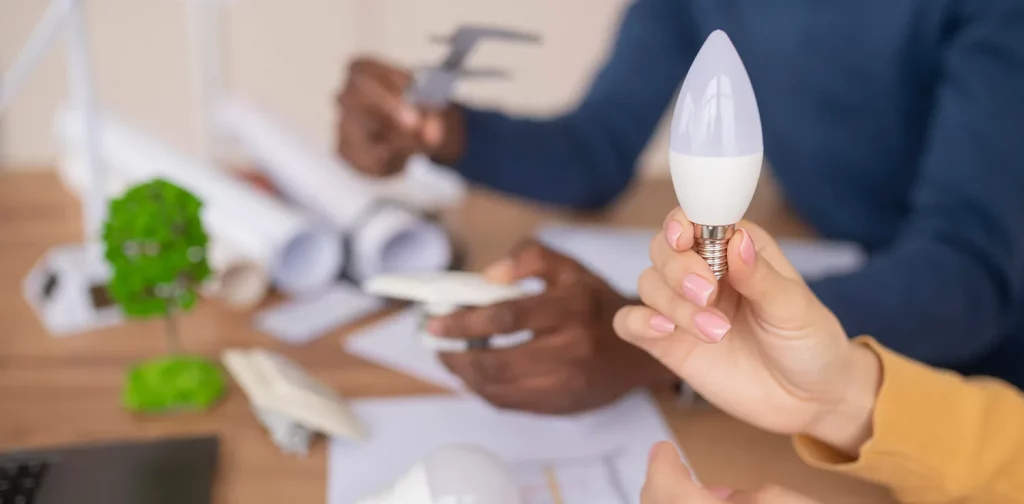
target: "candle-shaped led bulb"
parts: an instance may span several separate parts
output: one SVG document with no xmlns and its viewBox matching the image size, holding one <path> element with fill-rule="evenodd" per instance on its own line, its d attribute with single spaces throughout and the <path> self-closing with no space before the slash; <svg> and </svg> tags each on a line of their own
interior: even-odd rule
<svg viewBox="0 0 1024 504">
<path fill-rule="evenodd" d="M 684 81 L 675 106 L 670 135 L 670 169 L 674 188 L 681 207 L 694 226 L 696 252 L 706 260 L 716 276 L 720 279 L 728 269 L 726 249 L 735 225 L 743 216 L 752 199 L 758 180 L 763 157 L 763 146 L 760 116 L 754 92 L 748 74 L 732 42 L 722 30 L 716 30 L 708 38 L 698 53 Z"/>
</svg>

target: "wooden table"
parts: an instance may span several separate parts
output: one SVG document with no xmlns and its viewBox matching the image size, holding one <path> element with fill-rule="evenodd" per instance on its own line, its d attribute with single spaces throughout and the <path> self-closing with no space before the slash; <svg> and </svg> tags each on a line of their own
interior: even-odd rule
<svg viewBox="0 0 1024 504">
<path fill-rule="evenodd" d="M 94 333 L 60 339 L 48 337 L 19 293 L 23 276 L 50 246 L 80 239 L 79 208 L 50 173 L 0 174 L 0 449 L 116 439 L 145 439 L 175 434 L 218 433 L 222 441 L 221 455 L 215 503 L 325 503 L 326 443 L 318 442 L 309 458 L 282 456 L 254 418 L 240 390 L 233 386 L 225 400 L 210 413 L 153 418 L 135 416 L 120 408 L 119 393 L 126 367 L 166 351 L 160 320 L 137 322 Z M 662 408 L 695 469 L 705 483 L 745 488 L 772 482 L 796 489 L 828 503 L 883 503 L 892 501 L 882 489 L 805 467 L 794 454 L 787 438 L 764 433 L 712 410 L 686 410 L 674 405 L 671 395 L 662 395 Z M 345 328 L 302 348 L 280 344 L 251 328 L 249 313 L 232 312 L 212 301 L 181 319 L 183 342 L 188 351 L 214 356 L 227 347 L 263 346 L 286 354 L 345 395 L 352 398 L 441 392 L 436 388 L 345 354 L 337 340 L 356 326 Z M 594 216 L 583 216 L 531 207 L 490 193 L 475 190 L 464 208 L 446 217 L 469 251 L 469 266 L 477 267 L 501 255 L 545 218 L 595 221 Z M 618 206 L 597 220 L 618 224 L 657 226 L 674 201 L 668 180 L 648 180 L 637 185 Z M 774 216 L 762 222 L 783 235 L 807 233 L 768 204 L 755 202 L 751 212 Z"/>
</svg>

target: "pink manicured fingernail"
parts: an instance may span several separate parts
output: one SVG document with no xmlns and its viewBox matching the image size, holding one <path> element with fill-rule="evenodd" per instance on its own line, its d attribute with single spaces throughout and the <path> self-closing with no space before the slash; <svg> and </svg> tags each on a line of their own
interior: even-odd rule
<svg viewBox="0 0 1024 504">
<path fill-rule="evenodd" d="M 660 334 L 667 334 L 672 333 L 675 329 L 675 324 L 665 316 L 659 314 L 651 317 L 649 321 L 649 327 Z"/>
<path fill-rule="evenodd" d="M 696 304 L 702 307 L 706 307 L 710 296 L 714 290 L 714 285 L 703 277 L 695 274 L 687 274 L 683 280 L 683 292 L 687 299 Z"/>
<path fill-rule="evenodd" d="M 678 240 L 683 231 L 683 226 L 677 221 L 673 220 L 668 223 L 665 230 L 667 242 L 673 250 L 676 250 Z"/>
<path fill-rule="evenodd" d="M 740 253 L 742 258 L 748 265 L 753 266 L 756 260 L 756 251 L 750 234 L 746 230 L 742 230 L 743 237 L 740 248 Z"/>
<path fill-rule="evenodd" d="M 730 497 L 734 492 L 732 489 L 724 487 L 708 487 L 707 490 L 717 498 L 722 499 L 726 499 Z"/>
<path fill-rule="evenodd" d="M 705 311 L 697 313 L 694 317 L 694 322 L 696 327 L 699 331 L 713 342 L 717 342 L 721 340 L 732 326 L 726 320 L 715 314 L 710 312 Z"/>
</svg>

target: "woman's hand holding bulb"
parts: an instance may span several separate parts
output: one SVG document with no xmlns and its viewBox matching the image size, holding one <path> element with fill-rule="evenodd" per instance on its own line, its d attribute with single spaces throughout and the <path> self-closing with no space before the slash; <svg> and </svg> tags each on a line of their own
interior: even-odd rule
<svg viewBox="0 0 1024 504">
<path fill-rule="evenodd" d="M 616 333 L 661 361 L 710 402 L 731 415 L 768 431 L 785 434 L 805 433 L 854 456 L 871 434 L 870 420 L 880 378 L 880 363 L 869 349 L 850 343 L 838 320 L 813 294 L 770 236 L 757 226 L 742 222 L 728 246 L 729 273 L 718 283 L 705 261 L 692 250 L 692 225 L 678 208 L 667 217 L 662 232 L 651 243 L 652 266 L 639 279 L 639 294 L 644 305 L 622 308 L 615 318 Z"/>
</svg>

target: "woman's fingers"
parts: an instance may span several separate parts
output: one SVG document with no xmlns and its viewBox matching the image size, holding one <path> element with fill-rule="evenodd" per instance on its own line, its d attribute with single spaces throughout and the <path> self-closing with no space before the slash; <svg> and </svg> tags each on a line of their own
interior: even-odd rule
<svg viewBox="0 0 1024 504">
<path fill-rule="evenodd" d="M 646 306 L 627 306 L 618 311 L 613 320 L 614 330 L 619 337 L 645 351 L 671 369 L 677 374 L 685 378 L 685 363 L 694 350 L 704 343 L 691 336 L 675 330 L 675 325 L 671 320 Z"/>
<path fill-rule="evenodd" d="M 686 217 L 681 208 L 677 207 L 669 213 L 663 223 L 662 232 L 663 236 L 661 239 L 671 250 L 682 251 L 688 250 L 692 247 L 694 239 L 693 225 Z"/>
<path fill-rule="evenodd" d="M 660 442 L 651 449 L 647 474 L 640 498 L 641 504 L 719 504 L 723 502 L 693 481 L 690 471 L 682 461 L 678 452 L 670 442 Z"/>
<path fill-rule="evenodd" d="M 690 334 L 707 343 L 716 343 L 722 340 L 731 327 L 730 321 L 716 308 L 705 307 L 703 303 L 694 302 L 692 294 L 680 294 L 666 283 L 666 279 L 655 268 L 649 268 L 642 273 L 638 283 L 638 292 L 642 302 L 673 322 L 678 330 Z M 681 290 L 687 292 L 685 285 Z"/>
<path fill-rule="evenodd" d="M 655 238 L 651 245 L 651 258 L 653 267 L 675 291 L 696 305 L 704 307 L 714 304 L 718 291 L 718 281 L 704 259 L 691 250 L 680 252 L 673 250 L 662 240 Z"/>
<path fill-rule="evenodd" d="M 755 491 L 741 491 L 730 494 L 725 501 L 730 504 L 819 504 L 819 502 L 785 488 L 773 485 L 769 485 Z"/>
</svg>

